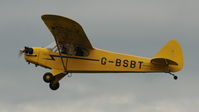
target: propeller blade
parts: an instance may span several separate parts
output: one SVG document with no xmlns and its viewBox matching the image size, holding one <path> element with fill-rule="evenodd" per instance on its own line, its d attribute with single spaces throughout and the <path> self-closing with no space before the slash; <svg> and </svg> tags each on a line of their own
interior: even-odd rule
<svg viewBox="0 0 199 112">
<path fill-rule="evenodd" d="M 25 49 L 20 49 L 18 55 L 18 57 L 21 57 L 25 51 Z"/>
</svg>

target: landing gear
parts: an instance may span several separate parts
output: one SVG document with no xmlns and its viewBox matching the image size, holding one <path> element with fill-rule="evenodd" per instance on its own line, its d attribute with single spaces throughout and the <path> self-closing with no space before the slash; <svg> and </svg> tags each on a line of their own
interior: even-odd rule
<svg viewBox="0 0 199 112">
<path fill-rule="evenodd" d="M 170 72 L 168 73 L 173 76 L 174 80 L 177 80 L 178 78 L 176 75 Z"/>
<path fill-rule="evenodd" d="M 55 77 L 51 74 L 53 73 L 48 72 L 44 74 L 43 77 L 44 82 L 49 83 L 54 81 L 55 79 Z"/>
<path fill-rule="evenodd" d="M 53 73 L 48 72 L 44 74 L 43 77 L 44 82 L 49 83 L 49 85 L 50 89 L 55 90 L 57 90 L 58 89 L 60 85 L 59 82 L 64 76 L 68 75 L 68 72 L 64 72 L 56 75 L 51 74 Z M 72 74 L 71 75 L 72 77 Z"/>
<path fill-rule="evenodd" d="M 57 83 L 53 84 L 55 83 L 50 83 L 49 86 L 51 90 L 57 90 L 59 87 L 60 85 L 58 81 Z"/>
<path fill-rule="evenodd" d="M 51 90 L 57 90 L 58 89 L 60 85 L 58 81 L 57 83 L 56 80 L 55 76 L 53 76 L 53 74 L 49 72 L 48 72 L 44 74 L 43 77 L 44 82 L 49 83 L 49 86 Z"/>
</svg>

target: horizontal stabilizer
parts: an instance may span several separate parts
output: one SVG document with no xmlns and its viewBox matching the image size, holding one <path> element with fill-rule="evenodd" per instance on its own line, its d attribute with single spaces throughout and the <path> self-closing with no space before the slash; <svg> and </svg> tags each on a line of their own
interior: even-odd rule
<svg viewBox="0 0 199 112">
<path fill-rule="evenodd" d="M 161 58 L 155 58 L 151 60 L 151 63 L 155 64 L 166 65 L 177 65 L 179 64 L 174 61 L 169 59 Z"/>
</svg>

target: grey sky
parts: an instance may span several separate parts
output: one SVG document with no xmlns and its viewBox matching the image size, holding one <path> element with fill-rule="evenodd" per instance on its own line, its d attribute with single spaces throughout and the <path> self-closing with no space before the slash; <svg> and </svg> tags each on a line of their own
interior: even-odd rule
<svg viewBox="0 0 199 112">
<path fill-rule="evenodd" d="M 42 112 L 46 111 L 51 112 L 57 111 L 62 112 L 68 111 L 73 112 L 132 112 L 136 111 L 141 112 L 195 112 L 199 111 L 199 95 L 198 82 L 199 78 L 198 71 L 199 64 L 198 61 L 199 53 L 197 52 L 199 45 L 199 20 L 198 7 L 199 1 L 195 0 L 108 0 L 102 0 L 98 1 L 92 0 L 61 0 L 57 1 L 53 0 L 15 0 L 0 0 L 0 48 L 1 52 L 0 65 L 1 76 L 0 81 L 0 112 Z M 83 27 L 88 37 L 93 45 L 98 48 L 112 51 L 142 56 L 151 57 L 168 41 L 174 39 L 179 41 L 183 48 L 185 59 L 185 68 L 180 72 L 175 74 L 179 76 L 179 80 L 175 81 L 168 74 L 162 73 L 149 73 L 145 74 L 141 73 L 117 74 L 73 74 L 72 78 L 65 78 L 60 82 L 62 87 L 57 91 L 51 91 L 48 86 L 43 82 L 42 77 L 44 73 L 49 71 L 48 69 L 36 68 L 32 65 L 28 65 L 22 58 L 17 58 L 18 50 L 26 45 L 31 46 L 44 46 L 53 41 L 53 37 L 39 17 L 43 14 L 55 14 L 65 16 L 79 22 Z"/>
</svg>

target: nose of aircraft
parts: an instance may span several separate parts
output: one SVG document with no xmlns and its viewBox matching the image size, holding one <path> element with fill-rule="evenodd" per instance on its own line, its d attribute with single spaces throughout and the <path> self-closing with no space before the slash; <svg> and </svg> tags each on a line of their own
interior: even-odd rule
<svg viewBox="0 0 199 112">
<path fill-rule="evenodd" d="M 33 54 L 33 48 L 29 47 L 24 47 L 24 52 L 27 54 Z"/>
<path fill-rule="evenodd" d="M 37 64 L 38 62 L 39 53 L 39 49 L 35 47 L 24 47 L 24 49 L 21 49 L 20 52 L 22 54 L 24 54 L 24 57 L 26 61 L 32 63 Z"/>
<path fill-rule="evenodd" d="M 26 46 L 22 49 L 20 49 L 19 54 L 20 56 L 25 53 L 26 55 L 29 54 L 33 54 L 33 48 L 29 47 L 26 47 Z"/>
</svg>

